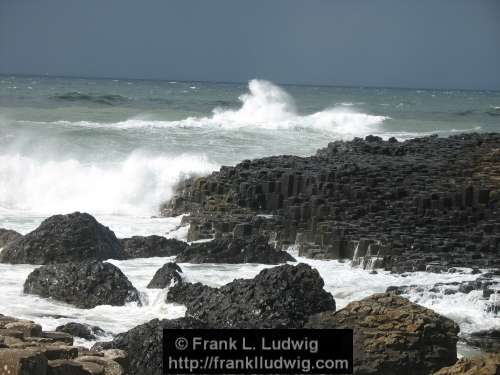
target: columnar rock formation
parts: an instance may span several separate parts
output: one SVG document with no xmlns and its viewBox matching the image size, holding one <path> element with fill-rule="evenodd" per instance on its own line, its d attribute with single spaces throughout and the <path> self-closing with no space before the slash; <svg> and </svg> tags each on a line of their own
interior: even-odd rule
<svg viewBox="0 0 500 375">
<path fill-rule="evenodd" d="M 393 138 L 388 141 L 372 136 L 347 142 L 335 141 L 311 157 L 280 156 L 244 161 L 234 167 L 224 167 L 206 177 L 190 179 L 179 186 L 176 196 L 163 207 L 163 215 L 192 214 L 183 220 L 190 225 L 189 240 L 227 236 L 243 237 L 258 234 L 267 235 L 278 247 L 297 244 L 300 254 L 310 257 L 331 259 L 348 258 L 366 268 L 381 267 L 397 272 L 421 270 L 440 271 L 456 266 L 500 267 L 500 134 L 464 134 L 446 138 L 428 137 L 399 142 Z"/>
<path fill-rule="evenodd" d="M 73 337 L 66 333 L 61 332 L 43 331 L 41 326 L 31 321 L 22 320 L 0 314 L 0 374 L 5 375 L 56 375 L 126 375 L 128 367 L 127 353 L 118 349 L 95 351 L 73 346 Z"/>
</svg>

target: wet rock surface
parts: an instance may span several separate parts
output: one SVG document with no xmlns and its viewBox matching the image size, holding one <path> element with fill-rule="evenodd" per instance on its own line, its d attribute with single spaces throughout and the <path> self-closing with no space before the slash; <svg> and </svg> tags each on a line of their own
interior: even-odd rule
<svg viewBox="0 0 500 375">
<path fill-rule="evenodd" d="M 9 243 L 22 237 L 23 236 L 19 233 L 15 231 L 2 228 L 0 228 L 0 249 L 2 248 Z"/>
<path fill-rule="evenodd" d="M 466 337 L 465 341 L 470 345 L 479 348 L 485 352 L 500 353 L 500 329 L 488 329 L 490 330 L 485 330 L 474 332 Z"/>
<path fill-rule="evenodd" d="M 222 328 L 300 328 L 310 315 L 323 311 L 335 309 L 334 297 L 323 289 L 324 283 L 318 272 L 304 263 L 296 266 L 284 265 L 263 270 L 253 279 L 238 279 L 219 288 L 213 288 L 200 284 L 182 283 L 172 287 L 167 296 L 167 301 L 187 305 L 187 315 L 206 322 L 212 326 L 218 326 Z"/>
<path fill-rule="evenodd" d="M 409 374 L 418 375 L 429 374 L 445 366 L 454 364 L 457 358 L 456 346 L 458 338 L 458 326 L 451 320 L 399 296 L 387 293 L 373 295 L 365 299 L 348 304 L 345 308 L 338 311 L 324 312 L 310 317 L 305 327 L 318 329 L 325 328 L 352 328 L 354 332 L 354 358 L 355 374 L 379 374 L 386 375 Z"/>
<path fill-rule="evenodd" d="M 125 257 L 121 244 L 111 230 L 99 223 L 90 214 L 76 212 L 68 215 L 56 215 L 44 220 L 38 228 L 24 236 L 8 243 L 0 254 L 0 263 L 23 264 L 50 264 L 94 260 L 121 259 Z"/>
<path fill-rule="evenodd" d="M 121 350 L 90 350 L 80 347 L 73 346 L 73 337 L 67 333 L 59 332 L 43 331 L 41 326 L 31 321 L 18 319 L 0 314 L 0 373 L 7 375 L 19 374 L 28 375 L 127 375 L 128 361 L 127 353 Z"/>
<path fill-rule="evenodd" d="M 155 235 L 150 236 L 134 236 L 130 238 L 119 239 L 122 245 L 127 259 L 157 257 L 165 257 L 177 255 L 186 249 L 188 243 L 174 239 L 169 239 Z"/>
<path fill-rule="evenodd" d="M 460 359 L 456 364 L 442 369 L 434 373 L 434 375 L 496 375 L 500 374 L 500 354 L 496 353 L 474 358 L 468 358 Z"/>
<path fill-rule="evenodd" d="M 95 344 L 93 349 L 97 351 L 107 349 L 121 349 L 128 353 L 129 367 L 128 375 L 161 375 L 162 371 L 163 329 L 200 329 L 209 328 L 206 323 L 193 318 L 182 318 L 171 320 L 163 320 L 155 319 L 147 323 L 138 326 L 124 333 L 117 335 L 112 342 L 104 342 Z"/>
<path fill-rule="evenodd" d="M 324 259 L 352 259 L 353 263 L 365 268 L 384 268 L 393 272 L 420 271 L 439 272 L 454 267 L 500 268 L 500 134 L 461 134 L 447 138 L 427 137 L 398 142 L 395 138 L 388 141 L 372 136 L 347 142 L 335 141 L 311 157 L 280 156 L 244 161 L 233 167 L 224 167 L 206 177 L 189 179 L 179 186 L 176 196 L 163 207 L 163 216 L 190 213 L 183 220 L 191 225 L 188 235 L 188 241 L 230 235 L 236 237 L 261 234 L 269 236 L 279 248 L 295 244 L 303 256 Z"/>
<path fill-rule="evenodd" d="M 162 289 L 168 287 L 173 283 L 182 283 L 182 270 L 176 263 L 168 262 L 157 271 L 148 285 L 147 288 L 157 288 Z"/>
<path fill-rule="evenodd" d="M 268 239 L 263 236 L 259 236 L 246 239 L 227 237 L 206 242 L 193 244 L 176 257 L 176 261 L 182 263 L 247 263 L 278 264 L 296 260 L 291 255 L 284 251 L 277 250 L 268 243 Z"/>
<path fill-rule="evenodd" d="M 97 326 L 93 326 L 86 324 L 71 322 L 66 324 L 56 327 L 56 332 L 63 332 L 69 334 L 74 337 L 79 337 L 88 340 L 95 340 L 99 336 L 106 334 L 104 330 Z"/>
<path fill-rule="evenodd" d="M 41 266 L 28 275 L 24 285 L 24 292 L 47 298 L 51 298 L 68 303 L 81 308 L 92 308 L 99 305 L 108 305 L 121 306 L 128 302 L 140 302 L 138 292 L 123 273 L 115 266 L 109 263 L 94 261 L 90 262 L 69 263 Z"/>
</svg>

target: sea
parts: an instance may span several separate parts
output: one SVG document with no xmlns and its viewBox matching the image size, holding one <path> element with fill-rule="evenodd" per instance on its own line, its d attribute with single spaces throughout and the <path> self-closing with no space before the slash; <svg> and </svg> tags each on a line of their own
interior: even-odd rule
<svg viewBox="0 0 500 375">
<path fill-rule="evenodd" d="M 0 226 L 26 234 L 34 229 L 48 216 L 78 211 L 90 213 L 121 237 L 155 234 L 185 240 L 188 228 L 181 226 L 181 217 L 165 218 L 159 217 L 159 206 L 173 195 L 176 185 L 186 177 L 209 174 L 224 165 L 234 165 L 242 160 L 282 154 L 308 156 L 334 140 L 348 140 L 373 134 L 384 138 L 395 137 L 400 140 L 435 134 L 445 136 L 467 132 L 500 132 L 500 91 L 450 91 L 442 90 L 282 85 L 257 78 L 246 83 L 223 83 L 74 78 L 39 76 L 0 76 Z M 47 329 L 72 321 L 97 325 L 108 331 L 103 340 L 154 318 L 177 318 L 185 315 L 184 306 L 164 302 L 167 290 L 145 288 L 156 270 L 173 258 L 150 258 L 123 261 L 109 260 L 123 271 L 141 293 L 142 307 L 132 303 L 122 307 L 101 306 L 91 309 L 79 309 L 58 301 L 22 294 L 25 277 L 37 266 L 0 264 L 0 313 L 34 320 Z M 416 285 L 405 297 L 457 321 L 463 335 L 480 330 L 500 327 L 500 317 L 486 311 L 486 302 L 479 291 L 444 295 L 444 289 L 433 289 L 434 283 L 470 281 L 477 278 L 468 268 L 456 273 L 437 274 L 417 272 L 398 275 L 379 270 L 375 273 L 351 266 L 350 262 L 312 260 L 300 257 L 290 248 L 298 260 L 317 268 L 325 282 L 325 289 L 334 295 L 339 309 L 351 302 L 384 290 L 389 286 Z M 268 266 L 260 264 L 180 264 L 188 281 L 220 286 L 237 278 L 251 278 Z M 475 350 L 462 344 L 458 352 L 466 356 Z M 90 346 L 92 342 L 79 340 L 79 344 Z"/>
</svg>

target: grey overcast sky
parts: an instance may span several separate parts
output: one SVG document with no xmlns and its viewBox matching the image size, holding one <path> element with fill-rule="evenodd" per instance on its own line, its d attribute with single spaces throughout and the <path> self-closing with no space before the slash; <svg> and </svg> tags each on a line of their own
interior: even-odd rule
<svg viewBox="0 0 500 375">
<path fill-rule="evenodd" d="M 239 82 L 258 77 L 281 83 L 365 86 L 485 89 L 500 89 L 500 0 L 44 0 L 0 0 L 0 74 L 41 74 L 71 76 L 190 80 Z"/>
</svg>

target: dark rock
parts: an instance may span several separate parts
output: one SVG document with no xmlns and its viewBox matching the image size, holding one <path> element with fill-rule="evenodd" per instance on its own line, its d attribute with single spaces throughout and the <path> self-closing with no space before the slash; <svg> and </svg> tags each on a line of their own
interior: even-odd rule
<svg viewBox="0 0 500 375">
<path fill-rule="evenodd" d="M 147 323 L 138 326 L 124 333 L 119 334 L 110 342 L 101 342 L 94 345 L 93 350 L 114 349 L 120 349 L 128 352 L 129 366 L 129 370 L 128 375 L 161 375 L 163 366 L 162 360 L 163 346 L 163 329 L 200 329 L 209 328 L 205 323 L 193 318 L 182 318 L 173 320 L 161 320 L 155 319 Z"/>
<path fill-rule="evenodd" d="M 96 340 L 97 336 L 101 336 L 106 332 L 99 327 L 73 322 L 71 322 L 60 326 L 59 325 L 56 329 L 57 332 L 62 332 L 67 333 L 75 337 L 79 337 L 88 340 Z"/>
<path fill-rule="evenodd" d="M 23 236 L 19 233 L 15 231 L 2 228 L 0 228 L 0 249 L 10 242 L 11 242 L 22 237 Z"/>
<path fill-rule="evenodd" d="M 48 361 L 47 375 L 93 375 L 92 373 L 84 369 L 83 365 L 81 363 L 71 360 L 60 359 L 56 360 Z"/>
<path fill-rule="evenodd" d="M 132 301 L 139 302 L 139 294 L 124 274 L 113 264 L 95 261 L 78 263 L 68 263 L 42 266 L 30 273 L 24 285 L 24 293 L 39 295 L 46 298 L 50 297 L 82 308 L 92 308 L 99 305 L 109 305 L 120 306 Z"/>
<path fill-rule="evenodd" d="M 175 263 L 170 263 L 167 263 L 158 270 L 151 281 L 146 288 L 157 288 L 162 289 L 167 287 L 171 285 L 172 281 L 176 283 L 182 283 L 182 275 L 181 277 L 182 269 Z"/>
<path fill-rule="evenodd" d="M 280 251 L 273 248 L 265 237 L 252 237 L 251 239 L 229 238 L 216 239 L 208 242 L 193 244 L 182 253 L 177 256 L 176 261 L 180 263 L 248 263 L 277 264 L 295 260 L 291 255 L 284 251 Z"/>
<path fill-rule="evenodd" d="M 337 312 L 324 312 L 311 317 L 306 325 L 306 328 L 322 329 L 331 328 L 339 329 L 343 328 L 354 329 L 354 374 L 374 374 L 391 375 L 404 374 L 415 375 L 428 374 L 441 368 L 455 363 L 457 354 L 456 347 L 459 328 L 453 321 L 397 295 L 385 293 L 373 295 L 360 301 L 353 302 Z"/>
<path fill-rule="evenodd" d="M 318 272 L 305 264 L 299 264 L 295 266 L 285 265 L 263 270 L 253 279 L 248 280 L 238 279 L 219 288 L 213 288 L 199 284 L 192 284 L 188 283 L 178 284 L 171 288 L 167 296 L 167 301 L 186 305 L 188 315 L 206 322 L 213 326 L 237 328 L 300 328 L 310 315 L 323 311 L 335 309 L 335 302 L 331 294 L 323 290 L 324 283 Z"/>
<path fill-rule="evenodd" d="M 175 256 L 184 251 L 188 245 L 187 243 L 174 239 L 169 239 L 155 235 L 150 236 L 134 236 L 130 238 L 121 239 L 120 241 L 123 246 L 127 259 L 140 258 Z"/>
<path fill-rule="evenodd" d="M 34 350 L 11 349 L 3 348 L 0 351 L 0 361 L 2 374 L 13 374 L 27 375 L 34 374 L 45 375 L 47 372 L 47 359 L 41 354 Z"/>
<path fill-rule="evenodd" d="M 460 285 L 458 289 L 458 292 L 466 294 L 470 293 L 473 289 L 474 291 L 474 286 L 472 284 L 468 283 L 464 283 Z"/>
<path fill-rule="evenodd" d="M 481 349 L 486 352 L 500 353 L 500 329 L 489 329 L 491 330 L 486 330 L 475 332 L 467 336 L 465 336 L 465 340 L 468 344 Z"/>
<path fill-rule="evenodd" d="M 90 214 L 76 212 L 68 215 L 56 215 L 44 220 L 38 228 L 24 236 L 8 243 L 0 254 L 0 262 L 16 264 L 22 263 L 35 264 L 48 264 L 94 260 L 123 259 L 124 255 L 122 247 L 113 232 L 96 221 Z"/>
</svg>

